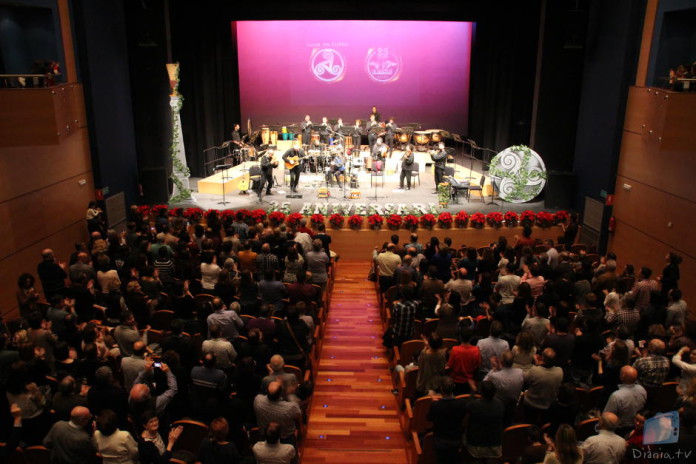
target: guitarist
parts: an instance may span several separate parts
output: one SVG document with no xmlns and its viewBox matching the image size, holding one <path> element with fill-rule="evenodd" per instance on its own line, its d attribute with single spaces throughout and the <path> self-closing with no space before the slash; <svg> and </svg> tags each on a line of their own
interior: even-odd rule
<svg viewBox="0 0 696 464">
<path fill-rule="evenodd" d="M 271 189 L 273 185 L 273 169 L 278 166 L 278 161 L 273 159 L 274 155 L 274 148 L 270 148 L 260 157 L 260 165 L 262 173 L 262 177 L 259 182 L 258 193 L 259 198 L 261 198 L 261 193 L 263 189 L 266 185 L 266 195 L 272 195 Z"/>
<path fill-rule="evenodd" d="M 301 162 L 305 155 L 298 140 L 293 143 L 293 147 L 288 150 L 283 154 L 282 158 L 285 163 L 285 167 L 290 170 L 290 186 L 292 192 L 297 192 L 297 186 L 298 186 L 301 168 Z"/>
</svg>

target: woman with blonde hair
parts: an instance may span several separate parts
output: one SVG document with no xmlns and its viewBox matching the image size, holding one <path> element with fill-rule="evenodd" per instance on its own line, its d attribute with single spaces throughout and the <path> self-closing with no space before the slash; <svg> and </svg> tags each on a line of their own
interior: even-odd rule
<svg viewBox="0 0 696 464">
<path fill-rule="evenodd" d="M 543 464 L 581 464 L 583 461 L 583 456 L 582 449 L 578 446 L 575 431 L 569 424 L 563 424 L 558 428 L 554 441 L 548 435 L 544 434 L 548 449 Z"/>
</svg>

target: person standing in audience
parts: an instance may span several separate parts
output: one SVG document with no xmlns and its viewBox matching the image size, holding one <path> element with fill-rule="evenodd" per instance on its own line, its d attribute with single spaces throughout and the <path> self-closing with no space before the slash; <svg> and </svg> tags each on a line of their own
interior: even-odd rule
<svg viewBox="0 0 696 464">
<path fill-rule="evenodd" d="M 70 420 L 56 422 L 52 427 L 43 441 L 45 447 L 49 449 L 50 453 L 50 460 L 51 464 L 65 464 L 86 463 L 91 461 L 94 457 L 96 450 L 91 435 L 92 414 L 88 408 L 81 406 L 77 406 L 71 411 Z"/>
<path fill-rule="evenodd" d="M 375 247 L 373 253 L 373 258 L 376 264 L 379 276 L 379 281 L 380 291 L 383 293 L 389 288 L 394 285 L 394 273 L 403 260 L 394 251 L 396 246 L 392 243 L 388 243 L 385 250 L 378 252 L 378 247 Z"/>
<path fill-rule="evenodd" d="M 55 257 L 52 249 L 47 248 L 42 251 L 42 260 L 37 267 L 37 272 L 42 285 L 43 292 L 46 299 L 50 300 L 51 297 L 56 294 L 65 294 L 65 280 L 68 276 L 65 270 L 67 264 L 63 263 L 56 263 Z"/>
<path fill-rule="evenodd" d="M 527 389 L 524 396 L 524 414 L 527 421 L 538 425 L 543 423 L 547 412 L 557 394 L 563 380 L 563 370 L 555 364 L 556 352 L 551 348 L 545 348 L 541 354 L 536 357 L 536 365 L 524 373 L 524 378 Z"/>
<path fill-rule="evenodd" d="M 198 454 L 201 464 L 217 464 L 221 463 L 230 464 L 241 464 L 242 458 L 235 444 L 229 440 L 229 422 L 223 417 L 218 417 L 211 422 L 209 428 L 209 437 L 202 441 Z"/>
<path fill-rule="evenodd" d="M 582 464 L 584 455 L 582 448 L 578 447 L 575 431 L 569 424 L 562 424 L 557 430 L 554 441 L 548 435 L 544 434 L 544 437 L 547 444 L 547 452 L 542 464 Z"/>
<path fill-rule="evenodd" d="M 260 393 L 256 396 L 253 405 L 257 423 L 260 430 L 268 431 L 268 425 L 273 422 L 279 423 L 280 428 L 280 439 L 281 443 L 296 445 L 295 431 L 299 425 L 302 413 L 299 407 L 295 402 L 287 401 L 283 399 L 283 387 L 280 381 L 273 381 L 268 385 L 267 394 Z"/>
<path fill-rule="evenodd" d="M 662 340 L 656 339 L 652 339 L 649 343 L 647 349 L 643 351 L 642 357 L 634 362 L 633 367 L 637 370 L 639 382 L 646 390 L 655 389 L 661 387 L 667 376 L 669 371 L 669 360 L 664 356 L 665 348 L 665 344 Z"/>
<path fill-rule="evenodd" d="M 433 423 L 434 445 L 438 464 L 449 464 L 459 462 L 459 450 L 463 434 L 463 420 L 467 412 L 467 404 L 465 399 L 456 399 L 454 395 L 455 384 L 452 378 L 446 376 L 440 383 L 439 389 L 441 397 L 434 397 L 427 415 L 427 420 Z"/>
<path fill-rule="evenodd" d="M 101 456 L 103 464 L 138 464 L 138 444 L 128 431 L 119 430 L 118 425 L 118 419 L 116 415 L 113 411 L 107 409 L 102 411 L 96 419 L 96 430 L 94 433 L 94 440 L 97 450 Z"/>
<path fill-rule="evenodd" d="M 492 381 L 482 381 L 480 391 L 481 399 L 475 399 L 468 403 L 469 421 L 466 432 L 467 450 L 475 459 L 482 459 L 499 458 L 502 454 L 502 438 L 505 408 L 502 402 L 496 398 L 496 389 Z"/>
<path fill-rule="evenodd" d="M 500 338 L 503 332 L 503 326 L 501 322 L 497 321 L 493 321 L 490 326 L 489 336 L 478 341 L 476 346 L 479 348 L 482 360 L 482 374 L 486 374 L 493 368 L 491 367 L 499 366 L 499 358 L 504 351 L 509 350 L 509 345 L 507 341 Z"/>
<path fill-rule="evenodd" d="M 411 339 L 413 335 L 413 328 L 420 301 L 416 299 L 415 290 L 411 287 L 402 288 L 398 299 L 393 302 L 392 319 L 392 326 L 389 330 L 393 330 L 394 340 L 394 345 L 399 346 L 403 343 Z M 412 360 L 405 360 L 409 362 Z"/>
<path fill-rule="evenodd" d="M 330 259 L 327 253 L 323 249 L 323 243 L 319 238 L 313 240 L 311 250 L 305 254 L 305 259 L 307 266 L 307 271 L 311 273 L 311 283 L 320 286 L 322 293 L 326 291 L 328 279 L 328 270 L 330 263 Z"/>
<path fill-rule="evenodd" d="M 450 369 L 450 374 L 455 383 L 455 395 L 468 393 L 478 390 L 475 379 L 482 364 L 479 348 L 470 344 L 473 334 L 473 330 L 469 327 L 463 327 L 460 333 L 461 344 L 452 348 L 447 365 Z"/>
<path fill-rule="evenodd" d="M 489 371 L 484 380 L 492 382 L 496 389 L 496 397 L 502 402 L 505 407 L 505 421 L 506 425 L 512 423 L 514 411 L 524 386 L 524 374 L 523 370 L 517 367 L 513 367 L 513 353 L 509 350 L 504 350 L 499 357 L 499 361 L 493 370 Z"/>
<path fill-rule="evenodd" d="M 617 416 L 610 412 L 604 412 L 601 416 L 597 427 L 599 434 L 590 437 L 583 443 L 584 463 L 589 464 L 620 464 L 624 456 L 626 449 L 626 440 L 616 434 L 615 431 L 618 426 L 619 420 Z"/>
<path fill-rule="evenodd" d="M 264 435 L 267 440 L 258 442 L 252 447 L 252 451 L 257 464 L 290 464 L 296 455 L 295 449 L 292 445 L 280 443 L 280 425 L 276 422 L 270 422 L 266 428 Z"/>
<path fill-rule="evenodd" d="M 618 385 L 618 390 L 612 393 L 603 411 L 613 413 L 617 416 L 619 421 L 617 426 L 616 433 L 621 436 L 626 436 L 634 428 L 634 420 L 638 412 L 642 410 L 645 405 L 647 398 L 647 393 L 644 387 L 636 383 L 638 375 L 636 369 L 630 366 L 625 366 L 621 368 L 620 376 L 621 384 Z"/>
</svg>

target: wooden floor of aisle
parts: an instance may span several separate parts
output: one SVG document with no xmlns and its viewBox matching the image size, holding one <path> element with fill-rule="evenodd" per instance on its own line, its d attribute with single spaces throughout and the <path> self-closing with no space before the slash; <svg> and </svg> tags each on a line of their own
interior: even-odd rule
<svg viewBox="0 0 696 464">
<path fill-rule="evenodd" d="M 392 387 L 388 361 L 381 343 L 381 322 L 374 284 L 366 279 L 370 262 L 342 262 L 338 266 L 316 382 L 312 408 L 309 418 L 302 464 L 330 463 L 337 464 L 407 463 L 407 457 L 404 438 L 401 431 L 395 398 L 391 391 Z"/>
</svg>

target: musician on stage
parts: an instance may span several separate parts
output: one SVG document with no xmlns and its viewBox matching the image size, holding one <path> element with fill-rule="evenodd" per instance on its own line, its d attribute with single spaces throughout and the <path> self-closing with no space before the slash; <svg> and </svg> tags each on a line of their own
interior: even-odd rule
<svg viewBox="0 0 696 464">
<path fill-rule="evenodd" d="M 386 125 L 386 131 L 385 140 L 386 144 L 389 148 L 388 156 L 391 158 L 394 142 L 395 137 L 395 133 L 398 129 L 398 128 L 395 122 L 394 117 L 390 117 L 388 122 Z"/>
<path fill-rule="evenodd" d="M 337 122 L 334 126 L 333 128 L 334 132 L 340 133 L 340 132 L 344 126 L 342 119 L 343 118 L 338 118 Z"/>
<path fill-rule="evenodd" d="M 444 178 L 447 155 L 445 148 L 444 142 L 440 142 L 438 146 L 438 151 L 435 153 L 431 153 L 431 158 L 435 163 L 435 191 L 437 194 L 437 188 Z"/>
<path fill-rule="evenodd" d="M 370 120 L 366 126 L 366 131 L 368 135 L 368 143 L 371 150 L 372 150 L 378 137 L 378 127 L 379 125 L 376 119 L 374 114 L 370 114 Z"/>
<path fill-rule="evenodd" d="M 388 149 L 388 148 L 383 142 L 381 137 L 376 139 L 376 142 L 372 149 L 372 172 L 378 172 L 383 170 L 384 157 Z"/>
<path fill-rule="evenodd" d="M 271 189 L 273 185 L 273 169 L 278 166 L 278 161 L 274 159 L 275 148 L 268 148 L 260 159 L 260 165 L 262 173 L 262 176 L 260 180 L 257 193 L 260 199 L 264 186 L 266 186 L 266 195 L 272 195 Z"/>
<path fill-rule="evenodd" d="M 323 117 L 322 120 L 320 135 L 320 140 L 322 144 L 326 144 L 327 145 L 329 144 L 330 136 L 330 132 L 331 126 L 329 125 L 327 117 Z"/>
<path fill-rule="evenodd" d="M 233 150 L 237 150 L 241 149 L 242 145 L 242 138 L 240 128 L 240 124 L 236 123 L 232 132 L 231 133 L 231 140 L 232 148 Z"/>
<path fill-rule="evenodd" d="M 377 107 L 373 105 L 372 110 L 370 116 L 374 116 L 377 123 L 379 123 L 381 122 L 381 118 L 380 114 L 377 110 Z"/>
<path fill-rule="evenodd" d="M 355 125 L 353 128 L 352 134 L 353 144 L 353 148 L 358 150 L 358 152 L 360 151 L 361 139 L 362 135 L 361 128 L 361 122 L 358 118 L 357 120 L 356 118 Z"/>
<path fill-rule="evenodd" d="M 340 181 L 340 176 L 345 173 L 345 165 L 343 157 L 340 153 L 336 153 L 333 158 L 331 162 L 331 174 L 328 176 L 333 176 L 339 188 L 343 188 Z"/>
<path fill-rule="evenodd" d="M 407 187 L 406 190 L 411 190 L 411 174 L 414 167 L 414 155 L 413 153 L 414 147 L 412 144 L 408 144 L 405 152 L 402 158 L 401 164 L 400 185 L 400 189 L 404 189 L 404 180 L 406 180 Z"/>
<path fill-rule="evenodd" d="M 302 135 L 302 145 L 310 145 L 312 123 L 309 115 L 306 115 L 303 122 L 301 123 Z"/>
<path fill-rule="evenodd" d="M 297 192 L 297 187 L 299 182 L 302 160 L 306 156 L 302 149 L 299 141 L 295 140 L 292 148 L 288 149 L 283 155 L 282 158 L 285 163 L 285 167 L 289 169 L 290 177 L 290 187 L 292 192 Z"/>
</svg>

